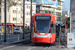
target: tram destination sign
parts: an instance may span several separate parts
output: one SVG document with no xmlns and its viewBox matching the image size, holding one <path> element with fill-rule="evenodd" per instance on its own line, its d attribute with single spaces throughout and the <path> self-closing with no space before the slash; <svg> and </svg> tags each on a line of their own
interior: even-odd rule
<svg viewBox="0 0 75 50">
<path fill-rule="evenodd" d="M 35 20 L 50 20 L 51 17 L 49 16 L 35 16 Z"/>
</svg>

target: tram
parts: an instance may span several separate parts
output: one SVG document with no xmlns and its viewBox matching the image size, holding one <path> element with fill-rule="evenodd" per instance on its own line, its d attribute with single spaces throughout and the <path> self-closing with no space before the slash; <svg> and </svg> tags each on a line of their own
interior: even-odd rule
<svg viewBox="0 0 75 50">
<path fill-rule="evenodd" d="M 34 43 L 47 43 L 54 44 L 55 42 L 55 16 L 52 15 L 48 13 L 39 13 L 35 14 L 35 15 L 31 17 L 31 33 L 30 38 L 31 36 L 31 42 Z"/>
</svg>

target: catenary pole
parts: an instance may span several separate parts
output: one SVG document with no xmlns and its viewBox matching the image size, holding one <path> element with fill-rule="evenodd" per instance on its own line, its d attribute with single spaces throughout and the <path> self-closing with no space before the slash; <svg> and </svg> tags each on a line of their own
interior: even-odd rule
<svg viewBox="0 0 75 50">
<path fill-rule="evenodd" d="M 6 42 L 6 0 L 4 0 L 4 42 Z"/>
<path fill-rule="evenodd" d="M 25 21 L 25 0 L 23 0 L 23 40 L 24 38 L 24 33 Z"/>
<path fill-rule="evenodd" d="M 32 20 L 32 0 L 31 1 L 31 7 L 30 11 L 31 17 L 31 22 Z M 32 28 L 32 24 L 31 23 L 31 28 L 30 39 L 31 39 Z"/>
<path fill-rule="evenodd" d="M 70 0 L 70 34 L 71 32 L 71 18 L 72 14 L 71 16 L 72 12 L 72 4 L 73 0 Z"/>
</svg>

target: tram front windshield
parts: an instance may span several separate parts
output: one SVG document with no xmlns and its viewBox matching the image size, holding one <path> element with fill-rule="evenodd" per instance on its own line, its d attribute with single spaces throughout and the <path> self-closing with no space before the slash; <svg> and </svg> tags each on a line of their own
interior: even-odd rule
<svg viewBox="0 0 75 50">
<path fill-rule="evenodd" d="M 39 16 L 37 20 L 37 18 L 35 18 L 35 32 L 40 33 L 49 33 L 50 31 L 50 19 L 51 19 L 49 15 L 46 19 L 45 17 L 43 18 L 42 16 L 41 20 Z M 48 19 L 47 20 L 47 18 L 48 18 Z"/>
</svg>

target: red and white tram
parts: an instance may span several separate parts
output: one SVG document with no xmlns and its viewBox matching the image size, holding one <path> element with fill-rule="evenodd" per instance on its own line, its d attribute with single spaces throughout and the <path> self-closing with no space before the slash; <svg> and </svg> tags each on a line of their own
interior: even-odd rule
<svg viewBox="0 0 75 50">
<path fill-rule="evenodd" d="M 47 43 L 54 44 L 55 42 L 55 16 L 52 15 L 48 13 L 39 13 L 35 14 L 35 15 L 31 17 L 31 39 L 32 43 Z"/>
</svg>

